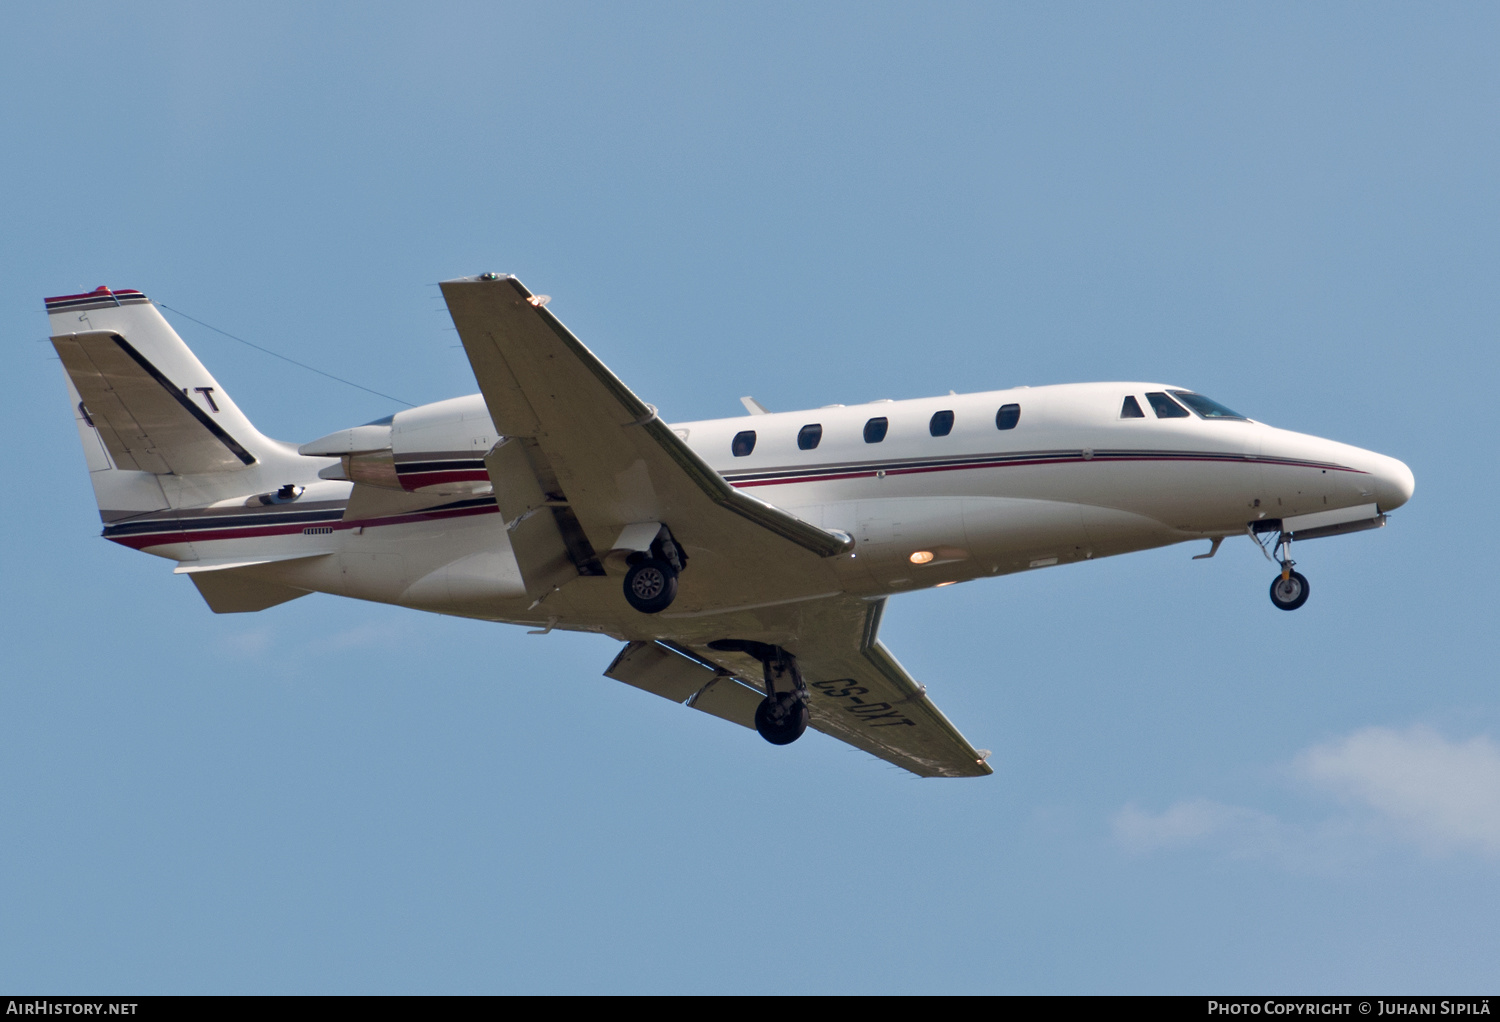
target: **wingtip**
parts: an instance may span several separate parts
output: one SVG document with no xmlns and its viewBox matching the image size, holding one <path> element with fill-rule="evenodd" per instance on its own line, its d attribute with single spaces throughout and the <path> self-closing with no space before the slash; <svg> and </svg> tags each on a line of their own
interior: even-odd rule
<svg viewBox="0 0 1500 1022">
<path fill-rule="evenodd" d="M 506 273 L 487 272 L 479 274 L 459 277 L 440 281 L 438 286 L 454 284 L 489 282 L 512 280 L 516 279 L 514 274 Z"/>
</svg>

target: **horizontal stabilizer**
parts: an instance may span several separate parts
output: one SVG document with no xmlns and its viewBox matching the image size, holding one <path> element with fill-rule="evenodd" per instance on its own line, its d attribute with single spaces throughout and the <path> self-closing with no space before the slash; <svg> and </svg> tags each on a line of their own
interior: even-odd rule
<svg viewBox="0 0 1500 1022">
<path fill-rule="evenodd" d="M 221 614 L 255 612 L 307 595 L 309 591 L 245 576 L 243 568 L 192 573 L 190 577 L 213 612 Z"/>
<path fill-rule="evenodd" d="M 55 336 L 51 339 L 80 397 L 87 421 L 96 428 L 116 468 L 180 475 L 240 469 L 257 459 L 122 336 L 107 330 Z"/>
<path fill-rule="evenodd" d="M 307 595 L 308 591 L 254 577 L 252 569 L 281 562 L 329 556 L 325 553 L 273 555 L 252 559 L 223 559 L 179 562 L 173 574 L 188 574 L 214 613 L 238 613 L 259 611 Z"/>
</svg>

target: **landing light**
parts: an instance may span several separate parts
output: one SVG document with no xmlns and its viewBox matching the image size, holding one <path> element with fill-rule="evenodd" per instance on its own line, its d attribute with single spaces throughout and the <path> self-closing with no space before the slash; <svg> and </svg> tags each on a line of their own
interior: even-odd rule
<svg viewBox="0 0 1500 1022">
<path fill-rule="evenodd" d="M 956 580 L 951 581 L 947 581 L 940 583 L 936 584 L 935 588 L 939 588 L 949 586 L 956 584 Z"/>
<path fill-rule="evenodd" d="M 910 555 L 909 561 L 914 564 L 925 564 L 934 560 L 934 554 L 929 551 L 916 551 Z"/>
</svg>

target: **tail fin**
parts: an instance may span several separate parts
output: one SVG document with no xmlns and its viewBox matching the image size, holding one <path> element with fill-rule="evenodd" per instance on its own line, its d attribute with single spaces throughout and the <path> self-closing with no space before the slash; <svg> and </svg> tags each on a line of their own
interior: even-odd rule
<svg viewBox="0 0 1500 1022">
<path fill-rule="evenodd" d="M 53 341 L 68 376 L 70 396 L 102 515 L 105 521 L 252 490 L 269 468 L 284 474 L 299 458 L 292 447 L 262 436 L 147 298 L 138 291 L 100 288 L 93 292 L 46 299 Z M 190 475 L 196 479 L 189 498 L 180 480 Z"/>
</svg>

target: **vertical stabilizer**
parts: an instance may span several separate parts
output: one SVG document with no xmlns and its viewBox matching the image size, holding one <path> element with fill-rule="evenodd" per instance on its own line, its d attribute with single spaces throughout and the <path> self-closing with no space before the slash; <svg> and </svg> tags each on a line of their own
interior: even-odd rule
<svg viewBox="0 0 1500 1022">
<path fill-rule="evenodd" d="M 69 396 L 102 516 L 106 522 L 147 512 L 208 501 L 256 489 L 267 478 L 279 478 L 308 464 L 291 446 L 264 437 L 253 425 L 148 299 L 138 291 L 100 288 L 92 292 L 45 299 L 54 344 L 68 376 Z"/>
</svg>

